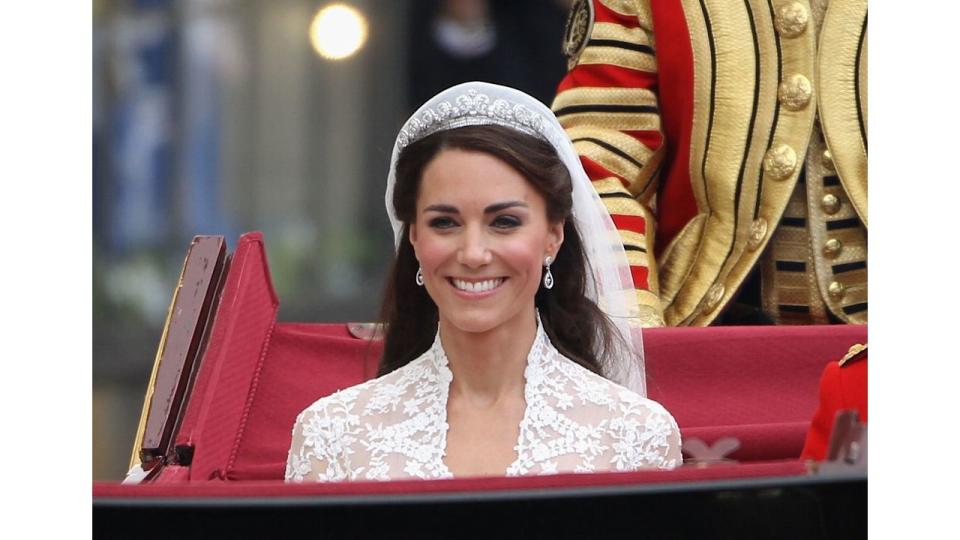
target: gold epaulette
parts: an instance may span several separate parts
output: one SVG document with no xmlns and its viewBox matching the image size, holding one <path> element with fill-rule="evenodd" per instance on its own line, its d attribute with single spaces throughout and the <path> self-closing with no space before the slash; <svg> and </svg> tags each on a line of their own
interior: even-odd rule
<svg viewBox="0 0 960 540">
<path fill-rule="evenodd" d="M 839 366 L 841 367 L 856 360 L 866 357 L 867 353 L 867 344 L 859 344 L 859 343 L 851 346 L 848 351 L 839 361 Z"/>
</svg>

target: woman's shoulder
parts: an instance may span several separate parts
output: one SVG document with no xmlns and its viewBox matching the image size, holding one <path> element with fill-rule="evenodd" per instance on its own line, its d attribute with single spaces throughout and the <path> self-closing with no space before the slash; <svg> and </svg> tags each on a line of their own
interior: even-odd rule
<svg viewBox="0 0 960 540">
<path fill-rule="evenodd" d="M 301 416 L 306 413 L 331 412 L 341 411 L 355 402 L 362 396 L 370 392 L 371 387 L 379 384 L 379 378 L 375 378 L 343 389 L 338 390 L 333 393 L 318 399 L 308 406 L 301 412 Z"/>
<path fill-rule="evenodd" d="M 675 424 L 672 416 L 659 402 L 640 395 L 635 392 L 588 369 L 558 352 L 557 355 L 561 362 L 561 373 L 568 379 L 570 388 L 580 399 L 584 404 L 591 403 L 614 412 L 626 415 L 656 416 L 664 418 Z"/>
<path fill-rule="evenodd" d="M 564 416 L 572 425 L 587 429 L 583 433 L 593 432 L 609 454 L 609 462 L 614 470 L 633 470 L 644 467 L 671 468 L 681 464 L 681 440 L 679 428 L 674 418 L 660 403 L 640 395 L 590 370 L 558 353 L 555 368 L 542 385 L 545 399 L 542 403 L 556 410 L 556 414 Z M 544 410 L 539 417 L 551 420 L 554 414 Z"/>
<path fill-rule="evenodd" d="M 384 375 L 335 392 L 331 394 L 320 398 L 304 409 L 298 416 L 298 422 L 308 415 L 343 416 L 362 414 L 367 407 L 373 402 L 394 401 L 403 397 L 415 384 L 422 363 L 420 357 L 404 366 Z"/>
</svg>

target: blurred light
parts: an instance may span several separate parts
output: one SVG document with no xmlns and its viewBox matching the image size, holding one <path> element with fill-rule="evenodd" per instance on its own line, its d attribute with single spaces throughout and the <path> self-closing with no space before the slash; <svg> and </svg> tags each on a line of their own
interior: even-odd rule
<svg viewBox="0 0 960 540">
<path fill-rule="evenodd" d="M 331 4 L 319 10 L 311 23 L 309 33 L 312 46 L 319 55 L 327 59 L 338 60 L 344 59 L 354 54 L 364 45 L 367 35 L 367 21 L 363 14 L 354 8 L 344 4 Z"/>
</svg>

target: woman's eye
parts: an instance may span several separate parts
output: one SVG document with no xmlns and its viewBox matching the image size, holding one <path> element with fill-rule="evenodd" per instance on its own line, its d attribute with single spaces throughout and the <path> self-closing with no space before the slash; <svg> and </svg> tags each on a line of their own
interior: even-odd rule
<svg viewBox="0 0 960 540">
<path fill-rule="evenodd" d="M 450 218 L 446 217 L 435 217 L 429 221 L 429 226 L 432 228 L 441 229 L 445 229 L 450 228 L 456 225 L 456 222 Z"/>
<path fill-rule="evenodd" d="M 496 217 L 492 223 L 493 226 L 497 228 L 506 229 L 514 228 L 519 226 L 522 224 L 520 219 L 514 216 L 505 215 L 501 215 Z"/>
</svg>

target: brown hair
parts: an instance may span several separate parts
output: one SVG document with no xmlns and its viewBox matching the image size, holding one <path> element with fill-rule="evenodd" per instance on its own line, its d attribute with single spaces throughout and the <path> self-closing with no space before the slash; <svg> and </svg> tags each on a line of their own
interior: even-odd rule
<svg viewBox="0 0 960 540">
<path fill-rule="evenodd" d="M 545 200 L 548 220 L 553 224 L 564 220 L 564 240 L 551 267 L 556 277 L 554 288 L 547 290 L 541 285 L 534 297 L 543 327 L 553 344 L 562 354 L 597 373 L 601 373 L 600 359 L 617 338 L 613 325 L 586 294 L 588 265 L 579 234 L 571 217 L 572 201 L 572 184 L 568 170 L 549 143 L 507 127 L 486 125 L 464 127 L 435 133 L 411 144 L 400 153 L 396 167 L 396 180 L 392 202 L 396 216 L 403 224 L 398 250 L 388 278 L 381 313 L 381 322 L 386 324 L 383 354 L 380 360 L 378 375 L 383 375 L 405 365 L 426 351 L 432 344 L 437 330 L 438 310 L 425 288 L 415 284 L 415 275 L 419 266 L 409 236 L 409 225 L 415 221 L 416 203 L 423 172 L 432 159 L 443 150 L 452 148 L 486 153 L 503 161 L 518 171 Z"/>
</svg>

